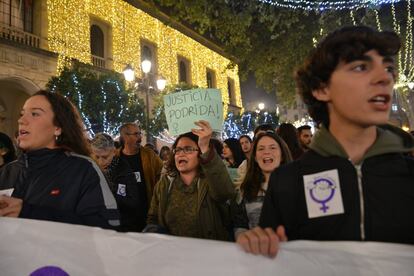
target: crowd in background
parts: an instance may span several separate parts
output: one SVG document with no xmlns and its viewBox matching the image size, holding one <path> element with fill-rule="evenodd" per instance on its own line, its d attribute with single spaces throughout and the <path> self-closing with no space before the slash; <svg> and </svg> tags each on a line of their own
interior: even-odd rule
<svg viewBox="0 0 414 276">
<path fill-rule="evenodd" d="M 308 149 L 312 137 L 311 126 L 301 126 L 302 131 L 298 131 L 292 124 L 284 123 L 277 128 L 273 125 L 260 125 L 254 132 L 255 138 L 248 135 L 221 140 L 216 138 L 211 138 L 213 134 L 208 122 L 204 122 L 204 130 L 208 131 L 206 141 L 209 156 L 203 159 L 203 152 L 199 146 L 199 135 L 188 133 L 179 136 L 171 147 L 164 144 L 158 153 L 155 146 L 149 143 L 141 147 L 141 129 L 138 123 L 126 123 L 121 126 L 118 141 L 106 133 L 98 133 L 89 140 L 90 156 L 97 164 L 116 201 L 120 217 L 120 225 L 116 227 L 108 226 L 122 232 L 136 231 L 168 233 L 179 236 L 233 240 L 240 231 L 257 226 L 263 201 L 270 175 L 276 168 L 293 160 L 292 151 L 296 151 L 296 158 Z M 17 139 L 13 142 L 6 134 L 0 133 L 1 166 L 16 160 Z M 50 92 L 40 92 L 31 98 L 54 97 Z M 211 188 L 217 184 L 217 191 Z M 205 215 L 199 210 L 206 210 Z M 27 152 L 36 151 L 29 148 Z M 284 139 L 278 135 L 286 135 Z M 209 199 L 216 196 L 216 200 Z"/>
</svg>

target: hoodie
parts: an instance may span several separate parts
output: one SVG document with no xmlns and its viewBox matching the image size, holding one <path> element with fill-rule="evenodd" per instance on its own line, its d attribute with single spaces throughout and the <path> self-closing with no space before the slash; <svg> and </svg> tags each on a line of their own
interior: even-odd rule
<svg viewBox="0 0 414 276">
<path fill-rule="evenodd" d="M 414 244 L 414 212 L 414 159 L 405 154 L 413 150 L 414 141 L 408 134 L 394 127 L 388 125 L 378 127 L 377 139 L 365 154 L 359 164 L 353 164 L 349 159 L 344 149 L 329 131 L 323 128 L 316 134 L 308 152 L 300 159 L 281 167 L 272 174 L 262 210 L 260 222 L 261 227 L 271 227 L 275 228 L 279 225 L 284 225 L 289 239 L 375 241 L 405 243 Z M 311 196 L 318 184 L 325 193 L 325 197 Z"/>
</svg>

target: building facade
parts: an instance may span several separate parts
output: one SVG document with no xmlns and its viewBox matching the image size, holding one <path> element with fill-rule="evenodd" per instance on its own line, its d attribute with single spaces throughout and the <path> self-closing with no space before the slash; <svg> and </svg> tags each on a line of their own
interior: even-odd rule
<svg viewBox="0 0 414 276">
<path fill-rule="evenodd" d="M 301 99 L 299 95 L 296 95 L 293 104 L 289 106 L 285 106 L 279 105 L 278 104 L 276 112 L 278 113 L 279 117 L 279 122 L 287 122 L 292 123 L 301 121 L 305 121 L 309 120 L 309 116 L 308 111 L 305 104 L 304 103 Z"/>
<path fill-rule="evenodd" d="M 59 73 L 61 69 L 73 60 L 92 65 L 97 68 L 117 71 L 121 73 L 128 63 L 133 66 L 138 78 L 143 76 L 140 66 L 143 59 L 149 59 L 153 65 L 149 74 L 150 81 L 154 82 L 161 75 L 170 84 L 184 82 L 201 87 L 217 88 L 221 90 L 225 114 L 228 109 L 238 112 L 242 107 L 237 65 L 232 69 L 226 68 L 231 61 L 218 46 L 177 22 L 172 21 L 167 15 L 152 9 L 143 2 L 139 1 L 105 0 L 96 1 L 84 0 L 0 0 L 0 131 L 12 135 L 17 128 L 17 120 L 23 103 L 27 97 L 45 86 L 50 78 Z"/>
</svg>

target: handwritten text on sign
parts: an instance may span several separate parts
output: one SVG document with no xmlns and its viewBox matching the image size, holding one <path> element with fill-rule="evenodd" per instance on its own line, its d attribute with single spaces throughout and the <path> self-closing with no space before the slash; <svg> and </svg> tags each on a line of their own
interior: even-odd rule
<svg viewBox="0 0 414 276">
<path fill-rule="evenodd" d="M 177 135 L 191 131 L 192 128 L 195 128 L 194 122 L 200 120 L 205 120 L 209 122 L 214 131 L 221 131 L 223 124 L 223 109 L 221 95 L 220 91 L 217 89 L 194 89 L 170 94 L 164 96 L 164 103 L 166 119 L 169 127 L 169 131 L 171 135 Z"/>
</svg>

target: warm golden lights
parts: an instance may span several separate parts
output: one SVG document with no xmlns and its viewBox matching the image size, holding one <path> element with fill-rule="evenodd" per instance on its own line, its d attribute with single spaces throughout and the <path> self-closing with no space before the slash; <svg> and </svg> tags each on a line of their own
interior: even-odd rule
<svg viewBox="0 0 414 276">
<path fill-rule="evenodd" d="M 231 70 L 226 68 L 230 60 L 197 42 L 193 39 L 166 25 L 157 19 L 121 0 L 102 0 L 98 1 L 84 0 L 47 0 L 48 14 L 48 29 L 49 49 L 59 54 L 58 71 L 63 67 L 68 58 L 73 58 L 86 63 L 91 63 L 90 42 L 90 19 L 95 18 L 105 22 L 111 27 L 112 39 L 112 49 L 113 69 L 121 73 L 127 64 L 131 64 L 135 68 L 141 68 L 141 49 L 140 40 L 144 39 L 156 45 L 157 51 L 158 74 L 164 76 L 168 83 L 174 84 L 178 82 L 178 67 L 177 56 L 182 56 L 190 61 L 192 83 L 202 87 L 207 87 L 206 74 L 207 67 L 215 71 L 217 87 L 221 90 L 226 114 L 229 101 L 227 89 L 227 78 L 234 79 L 235 101 L 237 106 L 242 107 L 237 66 Z"/>
</svg>

